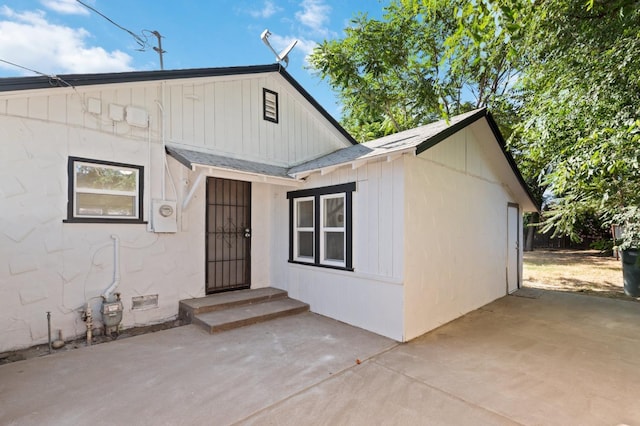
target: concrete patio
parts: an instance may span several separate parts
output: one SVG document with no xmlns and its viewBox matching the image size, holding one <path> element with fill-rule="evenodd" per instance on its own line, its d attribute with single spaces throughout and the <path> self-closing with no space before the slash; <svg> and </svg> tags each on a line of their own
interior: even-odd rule
<svg viewBox="0 0 640 426">
<path fill-rule="evenodd" d="M 525 289 L 512 296 L 505 297 L 409 343 L 402 344 L 311 313 L 302 314 L 213 335 L 192 325 L 0 366 L 0 425 L 67 425 L 90 424 L 166 425 L 271 424 L 286 425 L 315 424 L 451 424 L 640 425 L 640 303 Z"/>
</svg>

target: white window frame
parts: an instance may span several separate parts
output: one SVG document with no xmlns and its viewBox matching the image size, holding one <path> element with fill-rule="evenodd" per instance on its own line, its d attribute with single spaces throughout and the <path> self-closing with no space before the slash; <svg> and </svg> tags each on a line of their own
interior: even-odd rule
<svg viewBox="0 0 640 426">
<path fill-rule="evenodd" d="M 356 189 L 356 182 L 345 183 L 322 187 L 313 187 L 287 192 L 286 196 L 289 201 L 289 254 L 288 259 L 289 263 L 295 263 L 313 266 L 350 271 L 354 271 L 353 260 L 353 219 L 354 193 Z M 343 226 L 337 227 L 324 226 L 324 213 L 323 208 L 326 199 L 339 198 L 343 199 L 343 209 L 344 219 Z M 343 234 L 343 249 L 344 257 L 342 261 L 326 259 L 325 237 L 327 232 L 339 232 Z M 308 227 L 302 228 L 297 227 L 297 211 L 299 202 L 313 200 L 314 214 L 313 229 Z M 300 230 L 313 233 L 313 258 L 298 256 L 298 234 Z"/>
<path fill-rule="evenodd" d="M 315 219 L 316 217 L 315 212 L 317 208 L 315 198 L 316 197 L 310 196 L 308 197 L 303 197 L 294 199 L 294 213 L 293 222 L 294 236 L 293 240 L 294 250 L 294 260 L 306 263 L 314 263 L 315 255 L 315 243 L 317 236 L 315 230 Z M 312 227 L 298 227 L 298 207 L 299 203 L 311 201 L 313 206 L 312 210 L 313 214 L 312 223 Z M 299 255 L 299 237 L 298 239 L 299 232 L 311 232 L 313 236 L 313 253 L 311 257 Z"/>
<path fill-rule="evenodd" d="M 67 220 L 64 222 L 118 222 L 143 223 L 143 211 L 142 207 L 143 193 L 143 167 L 135 165 L 110 162 L 74 157 L 70 157 L 68 169 L 69 177 L 69 202 Z M 78 187 L 77 174 L 76 169 L 78 165 L 104 169 L 119 170 L 124 170 L 134 174 L 136 183 L 134 190 L 129 191 L 92 188 L 84 188 Z M 78 213 L 78 194 L 92 194 L 105 195 L 126 196 L 133 197 L 134 215 L 83 214 Z"/>
<path fill-rule="evenodd" d="M 319 239 L 320 237 L 320 264 L 342 267 L 346 267 L 346 225 L 345 227 L 346 219 L 346 193 L 336 193 L 334 194 L 320 195 L 320 222 L 319 226 L 320 232 Z M 325 200 L 330 199 L 337 199 L 339 198 L 343 200 L 343 226 L 339 227 L 333 227 L 325 226 Z M 341 261 L 331 259 L 327 259 L 326 252 L 326 234 L 329 232 L 338 232 L 343 234 L 343 260 Z"/>
</svg>

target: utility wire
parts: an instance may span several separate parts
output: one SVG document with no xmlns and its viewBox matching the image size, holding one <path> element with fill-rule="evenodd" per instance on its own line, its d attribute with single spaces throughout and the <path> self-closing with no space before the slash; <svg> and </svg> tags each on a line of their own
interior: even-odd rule
<svg viewBox="0 0 640 426">
<path fill-rule="evenodd" d="M 17 64 L 13 62 L 2 59 L 0 59 L 0 62 L 5 63 L 12 66 L 26 70 L 45 77 L 49 78 L 49 85 L 54 86 L 61 87 L 61 84 L 71 88 L 76 94 L 80 100 L 81 107 L 83 112 L 87 112 L 85 104 L 82 99 L 84 98 L 78 91 L 75 86 L 68 82 L 62 78 L 54 74 L 48 74 Z"/>
<path fill-rule="evenodd" d="M 86 4 L 79 0 L 75 1 L 80 4 L 86 8 L 96 13 L 120 29 L 130 34 L 142 48 L 140 50 L 144 51 L 146 48 L 150 47 L 146 39 L 141 38 L 139 35 L 128 29 L 120 25 L 96 9 L 91 6 Z"/>
<path fill-rule="evenodd" d="M 0 61 L 9 65 L 29 71 L 39 75 L 47 77 L 51 80 L 54 80 L 64 84 L 65 85 L 74 89 L 75 90 L 74 86 L 63 79 L 54 74 L 47 74 L 12 62 L 0 58 Z"/>
<path fill-rule="evenodd" d="M 131 35 L 140 46 L 139 51 L 145 51 L 149 48 L 158 53 L 160 61 L 160 68 L 164 70 L 163 54 L 167 52 L 162 49 L 161 35 L 158 31 L 142 30 L 142 37 L 130 30 L 117 23 L 96 9 L 80 0 L 76 0 L 76 2 L 99 15 L 115 26 Z M 148 33 L 156 37 L 158 45 L 157 47 L 151 46 L 148 42 L 148 37 L 146 33 Z"/>
<path fill-rule="evenodd" d="M 41 72 L 12 62 L 2 59 L 0 59 L 0 63 L 1 62 L 20 68 L 37 74 L 51 78 L 56 76 L 46 74 Z"/>
</svg>

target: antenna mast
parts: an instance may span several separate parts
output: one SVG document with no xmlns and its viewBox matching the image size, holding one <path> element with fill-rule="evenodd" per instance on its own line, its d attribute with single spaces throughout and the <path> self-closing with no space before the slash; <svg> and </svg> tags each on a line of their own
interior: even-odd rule
<svg viewBox="0 0 640 426">
<path fill-rule="evenodd" d="M 159 32 L 154 30 L 150 33 L 156 36 L 158 45 L 157 47 L 153 47 L 153 50 L 157 52 L 159 56 L 161 70 L 164 70 L 163 59 L 163 53 L 166 53 L 166 51 L 162 49 L 162 45 L 161 41 L 162 37 L 160 33 Z"/>
</svg>

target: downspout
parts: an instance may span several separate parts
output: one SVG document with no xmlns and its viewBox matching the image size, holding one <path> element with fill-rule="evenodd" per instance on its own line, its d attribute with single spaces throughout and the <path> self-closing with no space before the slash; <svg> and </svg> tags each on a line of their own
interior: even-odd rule
<svg viewBox="0 0 640 426">
<path fill-rule="evenodd" d="M 102 297 L 105 301 L 109 301 L 113 292 L 118 286 L 120 282 L 119 261 L 119 237 L 114 234 L 110 236 L 114 241 L 114 272 L 113 281 L 111 285 L 102 293 Z"/>
</svg>

